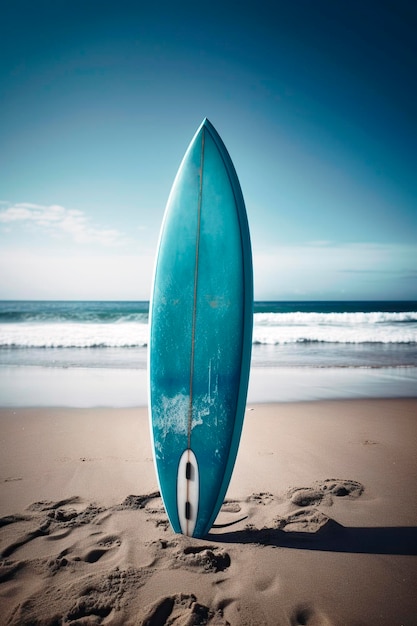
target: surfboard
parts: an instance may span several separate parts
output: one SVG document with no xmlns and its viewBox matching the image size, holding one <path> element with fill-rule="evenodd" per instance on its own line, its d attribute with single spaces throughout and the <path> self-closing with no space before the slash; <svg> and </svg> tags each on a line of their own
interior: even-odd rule
<svg viewBox="0 0 417 626">
<path fill-rule="evenodd" d="M 253 285 L 251 245 L 246 211 L 242 192 L 232 161 L 222 140 L 212 124 L 206 118 L 199 127 L 186 152 L 171 189 L 162 224 L 155 266 L 150 311 L 149 372 L 150 427 L 157 477 L 164 505 L 173 530 L 193 537 L 203 537 L 211 528 L 225 497 L 237 455 L 245 409 L 250 366 L 253 318 Z"/>
</svg>

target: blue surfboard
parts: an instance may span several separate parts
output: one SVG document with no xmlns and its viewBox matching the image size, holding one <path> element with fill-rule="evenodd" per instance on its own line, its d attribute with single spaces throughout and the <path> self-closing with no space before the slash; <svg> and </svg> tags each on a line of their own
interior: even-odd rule
<svg viewBox="0 0 417 626">
<path fill-rule="evenodd" d="M 245 409 L 250 366 L 253 318 L 253 285 L 250 237 L 244 201 L 235 169 L 221 138 L 211 123 L 205 119 L 197 131 L 188 148 L 176 176 L 168 201 L 161 230 L 155 268 L 150 311 L 149 384 L 151 434 L 157 475 L 164 506 L 174 531 L 196 537 L 203 537 L 210 530 L 222 504 L 230 481 L 239 445 Z"/>
</svg>

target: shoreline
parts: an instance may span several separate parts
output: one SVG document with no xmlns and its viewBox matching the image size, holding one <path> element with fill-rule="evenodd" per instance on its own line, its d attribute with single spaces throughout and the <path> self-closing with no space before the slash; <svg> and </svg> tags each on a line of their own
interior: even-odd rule
<svg viewBox="0 0 417 626">
<path fill-rule="evenodd" d="M 374 624 L 381 626 L 414 623 L 417 607 L 414 585 L 417 576 L 416 475 L 417 398 L 377 398 L 279 403 L 248 403 L 237 461 L 226 499 L 216 523 L 235 523 L 227 528 L 214 528 L 204 541 L 176 535 L 170 530 L 157 490 L 149 433 L 147 408 L 0 408 L 1 437 L 0 474 L 0 549 L 2 553 L 0 595 L 4 622 L 12 626 L 84 622 L 111 626 L 167 623 L 175 618 L 180 622 L 238 626 L 248 624 L 259 626 Z"/>
<path fill-rule="evenodd" d="M 78 408 L 148 406 L 148 382 L 146 369 L 131 369 L 24 366 L 0 366 L 0 405 L 7 407 L 45 407 L 62 406 Z M 363 368 L 259 367 L 251 367 L 247 402 L 291 402 L 333 399 L 417 397 L 417 367 L 410 366 L 398 367 Z"/>
</svg>

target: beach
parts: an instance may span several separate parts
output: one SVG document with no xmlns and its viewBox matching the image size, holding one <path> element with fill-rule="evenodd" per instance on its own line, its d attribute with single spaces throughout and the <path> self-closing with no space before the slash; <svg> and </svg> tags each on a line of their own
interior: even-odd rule
<svg viewBox="0 0 417 626">
<path fill-rule="evenodd" d="M 180 624 L 371 625 L 417 624 L 417 527 L 416 470 L 417 402 L 416 398 L 356 399 L 248 404 L 238 457 L 224 506 L 210 534 L 202 540 L 176 535 L 170 529 L 158 492 L 152 457 L 146 407 L 102 408 L 7 407 L 1 410 L 0 502 L 1 514 L 1 548 L 0 623 L 13 625 L 98 624 Z"/>
<path fill-rule="evenodd" d="M 415 479 L 417 472 L 417 302 L 259 302 L 254 304 L 254 329 L 249 387 L 241 444 L 225 502 L 209 535 L 200 540 L 175 534 L 170 528 L 159 493 L 152 455 L 148 410 L 147 350 L 149 302 L 9 302 L 0 303 L 0 626 L 61 626 L 65 625 L 158 626 L 202 624 L 240 626 L 417 626 L 417 498 Z"/>
</svg>

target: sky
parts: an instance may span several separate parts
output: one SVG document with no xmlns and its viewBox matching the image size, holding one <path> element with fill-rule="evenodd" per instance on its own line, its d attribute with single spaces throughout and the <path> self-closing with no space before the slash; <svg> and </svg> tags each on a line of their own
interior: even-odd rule
<svg viewBox="0 0 417 626">
<path fill-rule="evenodd" d="M 16 0 L 2 5 L 2 36 L 0 42 L 0 299 L 66 299 L 149 300 L 158 236 L 169 191 L 186 148 L 204 117 L 209 117 L 226 144 L 240 180 L 248 214 L 253 250 L 255 298 L 284 300 L 417 299 L 417 4 L 412 0 L 313 0 L 238 2 L 213 0 L 209 3 L 126 0 Z"/>
</svg>

